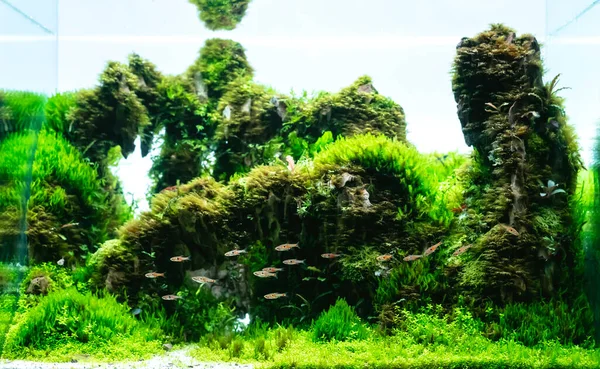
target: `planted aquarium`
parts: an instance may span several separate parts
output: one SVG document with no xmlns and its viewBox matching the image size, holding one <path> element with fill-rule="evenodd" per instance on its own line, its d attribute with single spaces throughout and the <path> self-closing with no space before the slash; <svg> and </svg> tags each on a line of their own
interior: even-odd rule
<svg viewBox="0 0 600 369">
<path fill-rule="evenodd" d="M 209 0 L 0 0 L 0 367 L 7 368 L 345 368 L 600 368 L 600 68 L 600 3 L 592 0 L 481 1 Z"/>
</svg>

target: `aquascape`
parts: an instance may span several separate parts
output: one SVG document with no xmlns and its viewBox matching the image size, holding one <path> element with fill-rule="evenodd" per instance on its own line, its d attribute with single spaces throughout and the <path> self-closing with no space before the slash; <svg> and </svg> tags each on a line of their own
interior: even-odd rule
<svg viewBox="0 0 600 369">
<path fill-rule="evenodd" d="M 0 271 L 2 358 L 44 361 L 128 361 L 175 354 L 199 361 L 226 361 L 271 368 L 599 368 L 598 252 L 600 245 L 598 166 L 583 168 L 573 128 L 568 124 L 557 77 L 545 79 L 537 38 L 494 24 L 487 31 L 459 41 L 453 66 L 452 87 L 465 142 L 474 148 L 472 155 L 420 153 L 407 139 L 404 108 L 378 93 L 372 78 L 363 75 L 337 93 L 286 95 L 255 82 L 243 46 L 225 38 L 207 40 L 196 62 L 182 75 L 164 75 L 149 61 L 133 53 L 127 63 L 109 62 L 94 88 L 47 97 L 26 92 L 5 91 L 0 94 L 0 231 L 4 263 Z M 150 210 L 135 218 L 111 169 L 120 159 L 132 153 L 138 136 L 146 156 L 159 134 L 162 142 L 150 173 L 153 179 Z M 247 1 L 231 11 L 244 13 Z M 219 21 L 201 10 L 201 19 Z M 211 1 L 195 1 L 201 8 Z"/>
</svg>

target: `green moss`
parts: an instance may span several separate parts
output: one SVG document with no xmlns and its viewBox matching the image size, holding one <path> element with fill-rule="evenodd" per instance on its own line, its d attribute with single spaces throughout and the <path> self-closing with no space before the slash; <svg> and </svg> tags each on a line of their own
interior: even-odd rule
<svg viewBox="0 0 600 369">
<path fill-rule="evenodd" d="M 567 125 L 561 100 L 556 94 L 557 78 L 544 86 L 539 45 L 532 35 L 516 36 L 515 31 L 502 25 L 492 25 L 490 29 L 471 38 L 464 38 L 457 47 L 457 54 L 454 65 L 453 90 L 466 143 L 474 147 L 474 159 L 467 178 L 465 198 L 469 207 L 461 229 L 476 235 L 474 252 L 475 260 L 464 264 L 463 283 L 482 288 L 477 290 L 480 297 L 486 296 L 502 301 L 522 300 L 527 301 L 537 300 L 540 293 L 550 297 L 573 278 L 575 249 L 569 240 L 571 217 L 568 195 L 574 194 L 577 171 L 582 167 L 572 129 Z M 539 194 L 551 179 L 568 193 L 546 198 Z M 545 247 L 562 250 L 560 258 L 553 256 L 546 260 L 539 258 Z M 497 224 L 508 224 L 521 233 L 518 237 L 512 237 Z"/>
<path fill-rule="evenodd" d="M 233 30 L 245 15 L 250 0 L 190 0 L 191 3 L 197 6 L 199 14 L 199 18 L 203 21 L 206 27 L 211 30 Z"/>
<path fill-rule="evenodd" d="M 214 124 L 206 105 L 200 102 L 197 95 L 193 94 L 193 87 L 181 77 L 166 77 L 157 86 L 157 100 L 156 105 L 161 107 L 159 112 L 151 117 L 157 128 L 164 128 L 165 132 L 161 149 L 159 156 L 154 160 L 150 173 L 154 183 L 153 192 L 158 192 L 164 188 L 176 185 L 178 180 L 184 183 L 208 172 L 211 164 L 208 159 L 211 139 L 214 133 Z"/>
<path fill-rule="evenodd" d="M 161 118 L 162 114 L 167 114 L 164 110 L 164 104 L 160 99 L 160 92 L 157 88 L 164 78 L 162 74 L 158 72 L 156 66 L 133 52 L 128 58 L 130 71 L 137 76 L 138 83 L 136 94 L 148 111 L 149 120 L 149 124 L 143 127 L 143 131 L 141 134 L 141 149 L 142 157 L 145 157 L 149 152 L 152 146 L 152 141 L 154 137 L 160 130 L 162 121 Z"/>
<path fill-rule="evenodd" d="M 79 260 L 85 254 L 84 245 L 92 251 L 97 243 L 103 242 L 114 224 L 121 221 L 119 213 L 112 213 L 113 209 L 107 206 L 107 199 L 95 170 L 84 161 L 80 153 L 58 134 L 45 131 L 38 134 L 33 133 L 26 135 L 13 135 L 0 143 L 0 176 L 2 184 L 0 188 L 0 202 L 3 242 L 7 245 L 17 238 L 21 231 L 19 223 L 22 212 L 21 202 L 25 193 L 25 181 L 31 154 L 30 149 L 37 142 L 31 170 L 32 178 L 29 198 L 27 219 L 29 224 L 26 231 L 29 245 L 29 257 L 32 262 L 56 261 L 65 256 L 68 265 Z M 61 228 L 64 224 L 79 223 L 71 227 Z"/>
<path fill-rule="evenodd" d="M 133 152 L 135 139 L 142 128 L 149 124 L 147 110 L 136 93 L 140 85 L 140 81 L 136 75 L 131 72 L 127 66 L 116 62 L 109 62 L 99 79 L 100 85 L 91 90 L 83 90 L 78 92 L 76 107 L 69 112 L 68 118 L 73 127 L 65 135 L 85 156 L 95 163 L 102 164 L 111 148 L 118 145 L 121 149 L 122 156 L 126 157 Z"/>
<path fill-rule="evenodd" d="M 271 162 L 275 157 L 275 153 L 283 151 L 283 141 L 277 137 L 282 126 L 282 118 L 278 115 L 277 108 L 270 100 L 276 97 L 276 93 L 271 89 L 257 84 L 246 78 L 240 78 L 230 84 L 227 91 L 219 101 L 217 112 L 230 111 L 229 115 L 224 114 L 216 114 L 218 124 L 215 138 L 216 144 L 215 152 L 216 160 L 212 176 L 219 179 L 228 179 L 232 174 L 248 172 L 254 166 Z"/>
<path fill-rule="evenodd" d="M 54 292 L 68 288 L 74 285 L 73 279 L 71 277 L 64 267 L 59 267 L 54 263 L 41 263 L 30 268 L 21 283 L 20 291 L 21 297 L 19 300 L 19 307 L 22 312 L 38 304 L 43 297 L 48 293 Z M 41 277 L 43 277 L 48 283 L 46 291 L 43 295 L 37 295 L 34 293 L 27 293 L 32 280 Z"/>
<path fill-rule="evenodd" d="M 251 77 L 254 71 L 247 60 L 244 49 L 241 44 L 231 40 L 213 38 L 206 41 L 199 54 L 199 57 L 192 66 L 189 67 L 186 73 L 187 77 L 194 85 L 198 95 L 209 99 L 214 106 L 227 90 L 230 83 L 241 77 Z"/>
<path fill-rule="evenodd" d="M 354 83 L 335 94 L 321 93 L 311 100 L 301 99 L 296 102 L 291 100 L 290 105 L 298 103 L 298 107 L 291 106 L 289 119 L 291 126 L 296 132 L 299 137 L 307 138 L 313 142 L 320 137 L 323 132 L 327 130 L 332 132 L 333 137 L 340 135 L 347 137 L 358 134 L 373 133 L 395 138 L 406 143 L 406 122 L 403 108 L 390 99 L 380 95 L 373 85 L 372 79 L 368 76 L 361 76 Z"/>
</svg>

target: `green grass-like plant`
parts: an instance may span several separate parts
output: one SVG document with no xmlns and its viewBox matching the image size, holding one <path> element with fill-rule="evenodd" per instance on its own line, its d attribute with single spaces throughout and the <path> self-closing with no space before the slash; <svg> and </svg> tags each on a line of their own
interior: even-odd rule
<svg viewBox="0 0 600 369">
<path fill-rule="evenodd" d="M 356 339 L 363 339 L 367 337 L 368 331 L 359 318 L 352 307 L 350 307 L 344 299 L 338 299 L 335 304 L 329 308 L 327 312 L 323 312 L 319 318 L 314 323 L 312 328 L 313 332 L 313 339 L 316 341 L 329 341 L 333 340 L 340 341 L 346 341 Z"/>
<path fill-rule="evenodd" d="M 51 293 L 40 301 L 38 305 L 16 316 L 16 322 L 8 332 L 4 349 L 4 356 L 8 358 L 30 358 L 38 356 L 44 356 L 44 352 L 55 349 L 66 355 L 62 348 L 67 347 L 87 350 L 94 349 L 100 351 L 105 347 L 131 341 L 133 347 L 127 347 L 138 349 L 140 342 L 144 342 L 148 345 L 143 352 L 157 352 L 158 340 L 162 333 L 156 327 L 146 326 L 142 324 L 129 314 L 126 306 L 119 304 L 111 295 L 100 298 L 89 293 L 81 294 L 73 288 L 69 288 Z M 138 351 L 126 354 L 123 350 L 119 350 L 120 359 L 135 356 L 142 354 Z M 77 351 L 69 353 L 74 355 Z"/>
</svg>

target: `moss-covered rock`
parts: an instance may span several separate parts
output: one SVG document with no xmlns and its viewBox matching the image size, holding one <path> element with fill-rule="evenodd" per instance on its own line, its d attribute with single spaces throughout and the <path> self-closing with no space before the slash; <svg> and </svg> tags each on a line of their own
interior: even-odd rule
<svg viewBox="0 0 600 369">
<path fill-rule="evenodd" d="M 251 77 L 253 74 L 253 69 L 250 65 L 246 57 L 244 48 L 237 42 L 230 40 L 213 38 L 215 39 L 208 39 L 200 50 L 198 59 L 188 69 L 186 73 L 188 80 L 192 82 L 199 97 L 203 99 L 208 99 L 215 106 L 228 88 L 228 84 L 241 77 Z"/>
<path fill-rule="evenodd" d="M 83 90 L 78 93 L 76 107 L 69 113 L 70 129 L 63 134 L 92 162 L 102 164 L 107 156 L 110 149 L 115 146 L 119 146 L 124 157 L 132 153 L 135 147 L 134 141 L 143 127 L 149 124 L 147 110 L 140 99 L 136 94 L 136 90 L 140 87 L 140 80 L 127 66 L 117 62 L 109 62 L 106 68 L 100 77 L 100 85 L 91 90 Z"/>
<path fill-rule="evenodd" d="M 217 129 L 215 137 L 215 155 L 216 159 L 213 171 L 214 178 L 225 180 L 235 173 L 247 173 L 254 165 L 267 164 L 275 158 L 275 154 L 282 149 L 282 139 L 271 141 L 279 136 L 283 122 L 282 118 L 273 102 L 282 96 L 271 89 L 253 82 L 247 78 L 240 78 L 229 85 L 228 90 L 220 100 L 215 117 L 217 121 Z"/>
<path fill-rule="evenodd" d="M 189 0 L 189 2 L 197 6 L 200 20 L 201 19 L 209 30 L 233 30 L 243 18 L 246 12 L 250 0 Z"/>
<path fill-rule="evenodd" d="M 256 165 L 268 165 L 283 159 L 288 153 L 297 160 L 304 155 L 313 155 L 321 148 L 338 136 L 347 137 L 364 133 L 383 134 L 406 143 L 406 125 L 403 109 L 390 99 L 382 96 L 373 88 L 371 78 L 367 76 L 362 76 L 350 86 L 334 94 L 322 92 L 310 99 L 306 96 L 290 97 L 276 93 L 271 89 L 257 84 L 246 78 L 236 80 L 228 85 L 228 89 L 219 102 L 217 119 L 218 123 L 216 138 L 216 161 L 213 174 L 217 179 L 226 180 L 234 174 L 247 172 Z"/>
<path fill-rule="evenodd" d="M 154 64 L 142 58 L 138 54 L 132 53 L 128 58 L 130 71 L 137 76 L 138 85 L 136 89 L 136 94 L 148 111 L 149 124 L 143 127 L 143 131 L 141 134 L 141 149 L 142 157 L 145 157 L 149 152 L 152 146 L 153 137 L 160 131 L 162 121 L 161 118 L 165 113 L 164 108 L 164 104 L 160 99 L 160 92 L 157 87 L 163 80 L 163 75 L 159 72 Z"/>
<path fill-rule="evenodd" d="M 405 143 L 382 136 L 360 135 L 347 139 L 340 139 L 316 155 L 314 160 L 300 163 L 291 171 L 283 165 L 257 166 L 245 176 L 235 176 L 226 187 L 210 178 L 200 178 L 157 195 L 152 202 L 152 210 L 126 225 L 121 231 L 120 243 L 128 250 L 125 254 L 140 257 L 139 270 L 135 270 L 131 261 L 119 269 L 130 280 L 124 284 L 130 297 L 140 292 L 157 296 L 178 291 L 194 275 L 203 275 L 217 280 L 218 284 L 212 287 L 213 294 L 223 297 L 235 297 L 241 312 L 250 309 L 253 315 L 268 320 L 313 317 L 334 302 L 336 296 L 343 296 L 353 304 L 364 301 L 358 310 L 363 316 L 372 312 L 375 292 L 379 283 L 387 278 L 388 268 L 376 261 L 377 255 L 392 252 L 397 260 L 390 263 L 390 268 L 408 268 L 400 259 L 410 254 L 420 253 L 427 247 L 440 241 L 452 219 L 452 214 L 443 197 L 437 194 L 447 180 L 432 173 L 440 162 L 432 156 L 422 155 Z M 428 294 L 439 293 L 442 283 L 436 288 L 421 283 L 430 283 L 430 278 L 445 278 L 437 269 L 439 258 L 434 256 L 410 274 L 416 276 L 410 282 L 412 290 Z M 270 266 L 285 268 L 276 279 L 260 279 L 252 273 Z M 288 291 L 293 301 L 270 301 L 263 298 L 267 293 Z M 166 272 L 165 287 L 143 276 L 150 271 Z M 299 242 L 300 249 L 287 252 L 273 250 L 279 244 Z M 282 309 L 288 304 L 302 304 L 302 298 L 309 304 L 305 311 Z M 234 248 L 247 250 L 241 256 L 231 258 L 223 255 Z M 342 253 L 344 258 L 331 261 L 320 256 L 325 253 Z M 181 263 L 169 261 L 172 256 L 190 256 L 192 260 Z M 291 258 L 305 260 L 299 265 L 286 266 L 282 261 Z M 98 280 L 104 281 L 109 274 L 105 268 Z M 390 298 L 396 298 L 401 291 L 390 293 Z"/>
<path fill-rule="evenodd" d="M 159 113 L 150 116 L 158 129 L 164 128 L 165 132 L 160 153 L 154 161 L 150 173 L 154 183 L 153 193 L 155 193 L 174 185 L 179 181 L 185 183 L 201 175 L 209 172 L 211 164 L 208 159 L 211 146 L 211 141 L 215 130 L 213 120 L 209 113 L 207 104 L 201 102 L 193 90 L 193 86 L 188 81 L 181 77 L 166 77 L 157 85 L 157 104 L 160 108 Z"/>
<path fill-rule="evenodd" d="M 373 133 L 396 138 L 406 143 L 406 122 L 403 108 L 388 98 L 378 93 L 373 84 L 372 79 L 368 76 L 361 76 L 351 85 L 334 94 L 328 93 L 321 93 L 311 100 L 292 102 L 296 107 L 292 109 L 289 120 L 295 130 L 297 136 L 314 142 L 326 131 L 331 131 L 334 137 L 340 135 L 348 137 L 358 134 Z"/>
<path fill-rule="evenodd" d="M 492 25 L 491 29 L 471 38 L 463 38 L 457 46 L 457 55 L 454 65 L 453 90 L 466 143 L 475 149 L 473 164 L 470 170 L 465 199 L 468 209 L 464 218 L 465 232 L 471 235 L 466 241 L 474 244 L 473 259 L 466 263 L 462 275 L 462 285 L 483 296 L 503 301 L 536 299 L 541 293 L 553 294 L 562 286 L 571 284 L 575 253 L 569 228 L 571 221 L 568 197 L 574 193 L 576 176 L 581 164 L 572 128 L 567 125 L 561 100 L 556 94 L 556 79 L 544 86 L 542 79 L 542 66 L 539 45 L 532 35 L 516 36 L 514 31 L 501 25 Z M 519 235 L 512 235 L 503 224 L 513 227 Z M 550 180 L 560 187 L 553 189 Z"/>
</svg>

